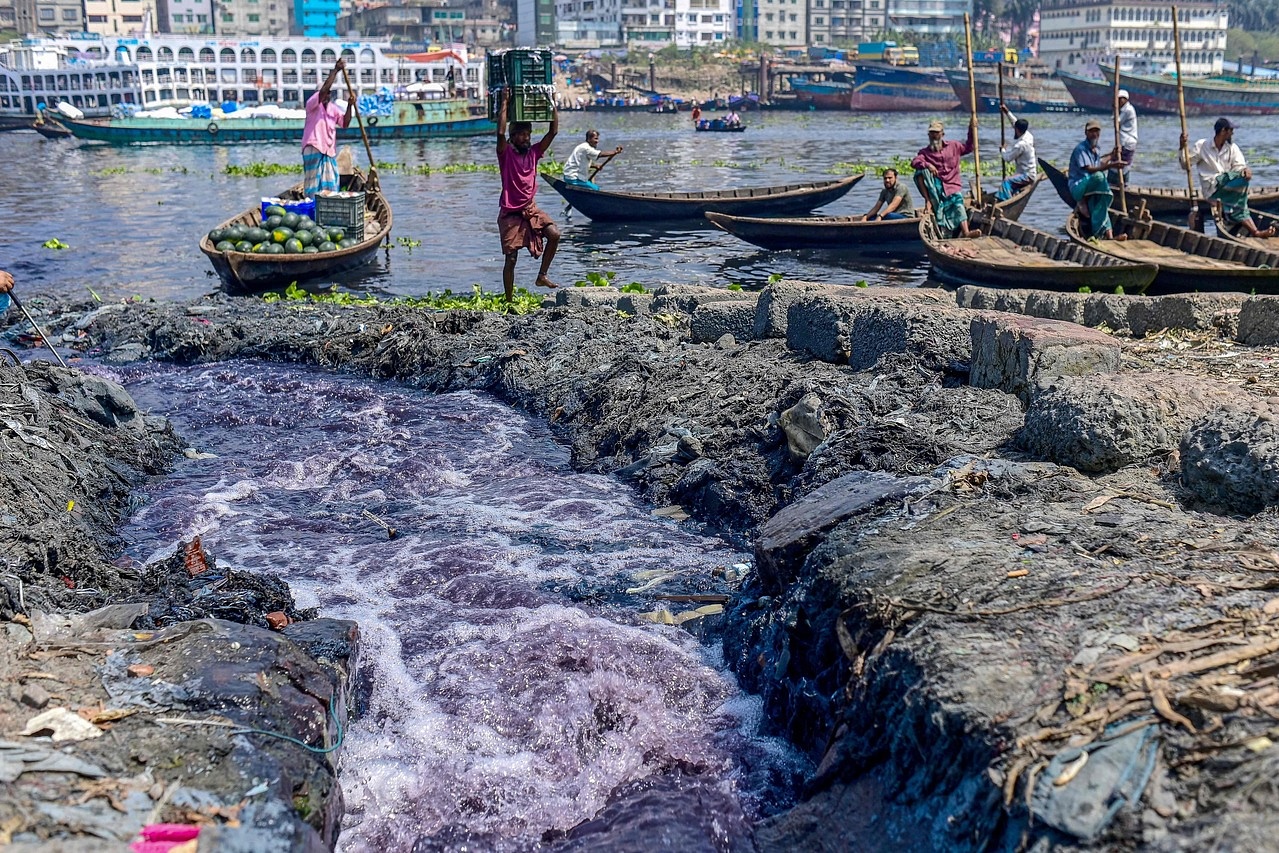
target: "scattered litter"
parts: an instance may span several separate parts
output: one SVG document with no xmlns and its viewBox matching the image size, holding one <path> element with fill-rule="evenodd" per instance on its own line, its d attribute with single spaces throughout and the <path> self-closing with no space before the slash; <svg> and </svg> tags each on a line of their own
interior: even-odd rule
<svg viewBox="0 0 1279 853">
<path fill-rule="evenodd" d="M 25 736 L 35 736 L 49 733 L 53 742 L 70 741 L 80 741 L 102 736 L 104 731 L 65 707 L 60 706 L 44 712 L 30 719 L 21 734 Z"/>
<path fill-rule="evenodd" d="M 183 454 L 186 458 L 194 460 L 199 460 L 214 459 L 218 458 L 217 454 L 199 451 L 194 448 L 188 447 L 183 450 Z"/>
<path fill-rule="evenodd" d="M 639 614 L 640 618 L 653 623 L 669 625 L 680 625 L 707 616 L 722 614 L 724 609 L 722 604 L 710 604 L 696 609 L 675 614 L 665 610 L 658 610 Z"/>
<path fill-rule="evenodd" d="M 669 572 L 658 575 L 646 583 L 638 586 L 625 589 L 626 594 L 639 594 L 647 591 L 667 581 L 677 577 L 679 573 Z"/>
<path fill-rule="evenodd" d="M 143 827 L 139 834 L 142 840 L 131 843 L 130 848 L 134 853 L 193 853 L 198 849 L 198 837 L 202 827 L 192 824 L 151 824 Z"/>
<path fill-rule="evenodd" d="M 1019 569 L 1007 572 L 1006 577 L 1010 579 L 1025 577 L 1029 575 L 1030 571 L 1027 569 Z"/>
<path fill-rule="evenodd" d="M 105 770 L 80 758 L 35 744 L 6 741 L 0 741 L 0 782 L 8 783 L 15 782 L 23 773 L 50 772 L 60 772 L 73 773 L 87 777 L 102 777 L 107 775 Z"/>
<path fill-rule="evenodd" d="M 146 664 L 134 664 L 127 667 L 128 674 L 135 677 L 148 677 L 154 674 L 154 666 Z"/>
<path fill-rule="evenodd" d="M 671 505 L 652 510 L 652 515 L 658 517 L 669 518 L 673 520 L 680 521 L 687 520 L 690 516 L 683 508 L 677 505 Z"/>
</svg>

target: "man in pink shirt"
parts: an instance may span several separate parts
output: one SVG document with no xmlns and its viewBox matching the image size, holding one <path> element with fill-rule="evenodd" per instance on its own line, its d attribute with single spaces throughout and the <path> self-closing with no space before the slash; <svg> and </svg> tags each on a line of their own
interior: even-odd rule
<svg viewBox="0 0 1279 853">
<path fill-rule="evenodd" d="M 548 270 L 558 247 L 560 233 L 556 225 L 535 203 L 538 163 L 549 148 L 558 131 L 558 109 L 553 107 L 549 131 L 535 144 L 531 144 L 531 122 L 515 122 L 510 125 L 509 141 L 507 133 L 510 88 L 503 90 L 497 121 L 496 147 L 502 186 L 499 208 L 498 225 L 505 262 L 503 273 L 504 292 L 508 302 L 513 300 L 515 267 L 521 248 L 527 248 L 534 259 L 541 256 L 541 266 L 534 285 L 550 288 L 559 286 L 548 277 Z"/>
<path fill-rule="evenodd" d="M 958 234 L 963 237 L 980 236 L 980 231 L 970 230 L 962 193 L 960 163 L 963 156 L 972 153 L 975 124 L 970 120 L 967 142 L 944 141 L 944 125 L 935 119 L 928 127 L 929 145 L 918 152 L 910 165 L 916 170 L 915 179 L 933 211 L 937 224 L 945 237 L 952 237 Z"/>
<path fill-rule="evenodd" d="M 304 170 L 304 193 L 311 198 L 323 190 L 334 191 L 339 190 L 339 179 L 336 157 L 336 135 L 338 127 L 346 128 L 351 120 L 356 96 L 354 92 L 347 92 L 347 103 L 345 115 L 330 99 L 334 82 L 345 67 L 344 60 L 339 59 L 318 91 L 309 97 L 305 105 L 306 116 L 302 142 L 302 151 Z"/>
</svg>

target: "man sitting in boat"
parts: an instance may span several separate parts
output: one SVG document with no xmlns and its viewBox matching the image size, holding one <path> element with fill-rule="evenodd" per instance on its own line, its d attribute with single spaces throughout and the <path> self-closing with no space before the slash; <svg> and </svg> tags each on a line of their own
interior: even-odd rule
<svg viewBox="0 0 1279 853">
<path fill-rule="evenodd" d="M 929 145 L 920 150 L 910 164 L 916 170 L 915 177 L 932 210 L 940 232 L 945 238 L 982 236 L 980 230 L 970 229 L 962 192 L 960 165 L 962 157 L 974 151 L 975 120 L 970 120 L 967 142 L 944 141 L 944 124 L 936 119 L 928 126 Z"/>
<path fill-rule="evenodd" d="M 1234 126 L 1227 118 L 1219 118 L 1214 125 L 1214 137 L 1201 139 L 1187 149 L 1187 137 L 1183 134 L 1180 138 L 1179 159 L 1183 168 L 1197 167 L 1204 198 L 1219 206 L 1223 218 L 1228 225 L 1241 227 L 1246 235 L 1254 237 L 1275 237 L 1274 227 L 1259 231 L 1248 209 L 1247 195 L 1252 174 L 1239 148 L 1233 141 Z"/>
<path fill-rule="evenodd" d="M 586 133 L 584 142 L 577 145 L 564 163 L 563 178 L 567 185 L 598 191 L 600 187 L 590 179 L 592 175 L 591 166 L 596 159 L 602 156 L 613 157 L 621 153 L 624 147 L 620 146 L 609 152 L 601 152 L 598 147 L 599 139 L 599 131 L 590 128 Z"/>
<path fill-rule="evenodd" d="M 724 122 L 727 127 L 737 127 L 741 125 L 741 120 L 736 112 L 730 110 L 724 118 Z"/>
<path fill-rule="evenodd" d="M 905 185 L 899 183 L 897 170 L 888 167 L 883 174 L 883 187 L 874 206 L 861 218 L 865 221 L 886 220 L 895 220 L 915 218 L 916 214 L 911 197 Z M 883 212 L 879 213 L 882 206 Z"/>
<path fill-rule="evenodd" d="M 334 104 L 330 102 L 334 82 L 345 67 L 344 61 L 339 59 L 318 91 L 310 96 L 305 103 L 305 120 L 302 142 L 302 154 L 304 170 L 304 191 L 306 196 L 313 197 L 322 191 L 338 191 L 340 182 L 336 156 L 336 135 L 338 126 L 344 128 L 349 125 L 354 107 L 355 93 L 348 92 L 345 114 Z"/>
<path fill-rule="evenodd" d="M 1077 145 L 1072 154 L 1069 167 L 1068 184 L 1072 196 L 1076 202 L 1079 215 L 1090 222 L 1090 235 L 1103 239 L 1126 240 L 1126 235 L 1114 237 L 1109 212 L 1113 194 L 1105 174 L 1109 169 L 1118 167 L 1119 160 L 1114 152 L 1103 157 L 1099 154 L 1098 145 L 1101 134 L 1101 123 L 1095 119 L 1089 119 L 1085 125 L 1085 138 Z"/>
<path fill-rule="evenodd" d="M 1138 132 L 1136 111 L 1129 101 L 1129 92 L 1125 89 L 1120 89 L 1117 95 L 1119 110 L 1120 157 L 1124 164 L 1122 172 L 1124 181 L 1128 183 L 1130 169 L 1135 157 L 1135 152 L 1138 142 Z M 1115 170 L 1109 173 L 1109 177 L 1112 183 L 1117 183 L 1119 171 Z"/>
<path fill-rule="evenodd" d="M 1014 143 L 1007 148 L 1001 147 L 1001 156 L 1004 161 L 1013 163 L 1015 172 L 1003 181 L 995 196 L 1000 200 L 1007 200 L 1022 189 L 1034 183 L 1038 177 L 1038 167 L 1033 135 L 1029 131 L 1029 124 L 1027 120 L 1018 118 L 1001 102 L 1001 109 L 1013 123 L 1014 133 Z"/>
<path fill-rule="evenodd" d="M 545 154 L 558 132 L 558 108 L 552 108 L 550 125 L 546 134 L 535 144 L 531 143 L 531 122 L 512 122 L 508 141 L 507 133 L 510 87 L 503 89 L 497 121 L 496 148 L 502 187 L 499 205 L 498 227 L 505 261 L 503 273 L 504 292 L 508 303 L 514 299 L 514 273 L 520 250 L 526 247 L 532 257 L 542 259 L 535 285 L 555 289 L 558 285 L 549 279 L 548 271 L 556 252 L 561 235 L 556 225 L 536 204 L 538 162 Z"/>
</svg>

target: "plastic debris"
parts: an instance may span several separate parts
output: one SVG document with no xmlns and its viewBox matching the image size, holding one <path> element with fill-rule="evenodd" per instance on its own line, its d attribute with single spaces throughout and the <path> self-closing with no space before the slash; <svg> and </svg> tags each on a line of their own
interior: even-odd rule
<svg viewBox="0 0 1279 853">
<path fill-rule="evenodd" d="M 81 741 L 102 736 L 104 731 L 65 707 L 60 706 L 44 712 L 30 719 L 21 734 L 25 736 L 34 736 L 50 732 L 53 742 L 70 741 Z"/>
<path fill-rule="evenodd" d="M 693 610 L 680 612 L 676 614 L 666 610 L 658 610 L 639 614 L 641 619 L 659 624 L 674 625 L 680 625 L 707 616 L 721 614 L 724 609 L 722 604 L 710 604 Z"/>
<path fill-rule="evenodd" d="M 151 824 L 143 827 L 140 832 L 141 840 L 133 842 L 129 847 L 135 853 L 185 853 L 189 851 L 193 853 L 197 849 L 198 839 L 201 830 L 199 826 L 191 824 Z"/>
<path fill-rule="evenodd" d="M 0 782 L 9 783 L 16 781 L 23 773 L 52 772 L 74 773 L 86 777 L 103 777 L 107 775 L 105 770 L 80 758 L 34 744 L 0 741 Z"/>
</svg>

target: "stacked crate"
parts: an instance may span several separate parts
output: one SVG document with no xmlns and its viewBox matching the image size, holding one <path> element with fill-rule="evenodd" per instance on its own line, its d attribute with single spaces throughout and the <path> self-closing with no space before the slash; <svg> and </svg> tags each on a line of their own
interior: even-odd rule
<svg viewBox="0 0 1279 853">
<path fill-rule="evenodd" d="M 547 49 L 515 48 L 490 53 L 487 58 L 487 71 L 489 95 L 488 113 L 490 120 L 496 120 L 501 103 L 503 89 L 509 87 L 511 91 L 507 121 L 551 122 L 554 104 L 553 66 L 552 51 Z"/>
</svg>

